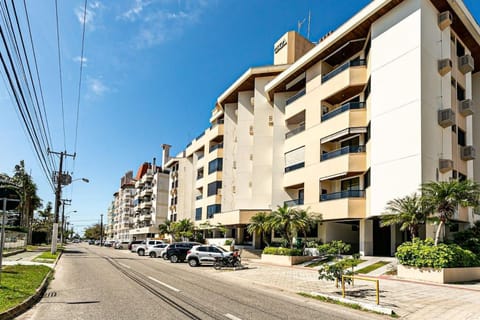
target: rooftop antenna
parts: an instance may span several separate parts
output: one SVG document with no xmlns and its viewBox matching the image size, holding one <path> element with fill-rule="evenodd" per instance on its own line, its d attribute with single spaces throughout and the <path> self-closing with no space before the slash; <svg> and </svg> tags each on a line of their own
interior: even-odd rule
<svg viewBox="0 0 480 320">
<path fill-rule="evenodd" d="M 297 25 L 298 29 L 297 32 L 300 33 L 301 28 L 303 24 L 304 24 L 306 19 L 304 18 L 302 21 L 298 20 Z"/>
</svg>

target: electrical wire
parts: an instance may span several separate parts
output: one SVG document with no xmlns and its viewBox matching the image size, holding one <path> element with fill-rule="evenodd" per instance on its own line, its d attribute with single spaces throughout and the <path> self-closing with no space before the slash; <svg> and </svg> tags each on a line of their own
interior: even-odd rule
<svg viewBox="0 0 480 320">
<path fill-rule="evenodd" d="M 60 42 L 59 25 L 58 4 L 58 0 L 55 0 L 55 5 L 56 25 L 57 43 L 58 59 L 59 73 L 60 95 L 61 100 L 62 120 L 63 133 L 64 141 L 64 150 L 66 150 L 66 139 L 65 118 L 64 104 L 63 89 L 63 85 L 62 72 L 61 61 Z"/>
</svg>

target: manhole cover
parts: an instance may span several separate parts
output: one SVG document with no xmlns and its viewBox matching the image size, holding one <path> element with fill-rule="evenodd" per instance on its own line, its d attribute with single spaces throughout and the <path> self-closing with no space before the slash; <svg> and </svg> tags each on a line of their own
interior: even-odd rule
<svg viewBox="0 0 480 320">
<path fill-rule="evenodd" d="M 48 292 L 45 294 L 45 297 L 49 298 L 54 297 L 58 296 L 57 295 L 57 293 L 52 291 Z"/>
</svg>

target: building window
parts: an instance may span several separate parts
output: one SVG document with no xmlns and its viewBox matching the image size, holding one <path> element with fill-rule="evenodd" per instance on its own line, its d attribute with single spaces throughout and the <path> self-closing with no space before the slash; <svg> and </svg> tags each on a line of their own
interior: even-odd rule
<svg viewBox="0 0 480 320">
<path fill-rule="evenodd" d="M 195 215 L 195 220 L 197 220 L 197 221 L 202 219 L 202 208 L 200 207 L 201 208 L 196 208 Z"/>
<path fill-rule="evenodd" d="M 461 146 L 466 146 L 466 136 L 465 131 L 459 128 L 457 130 L 457 136 L 458 144 Z"/>
<path fill-rule="evenodd" d="M 210 174 L 217 171 L 222 171 L 223 169 L 223 159 L 221 158 L 217 158 L 217 159 L 210 161 L 209 164 L 208 173 Z"/>
<path fill-rule="evenodd" d="M 462 101 L 465 100 L 465 89 L 461 87 L 461 86 L 457 84 L 457 99 L 458 101 Z"/>
<path fill-rule="evenodd" d="M 305 146 L 296 149 L 285 153 L 285 172 L 287 172 L 295 170 L 304 167 L 305 159 Z"/>
<path fill-rule="evenodd" d="M 210 196 L 215 195 L 218 193 L 218 189 L 221 189 L 222 187 L 222 181 L 216 181 L 208 184 L 207 192 L 207 196 Z"/>
<path fill-rule="evenodd" d="M 458 180 L 461 182 L 467 180 L 467 176 L 461 173 L 458 173 Z"/>
<path fill-rule="evenodd" d="M 215 205 L 211 205 L 207 206 L 207 219 L 213 218 L 214 214 L 222 212 L 221 211 L 221 205 L 219 204 L 213 204 Z"/>
<path fill-rule="evenodd" d="M 202 179 L 204 177 L 203 168 L 203 167 L 197 170 L 197 180 Z"/>
<path fill-rule="evenodd" d="M 370 167 L 366 172 L 364 176 L 364 187 L 365 189 L 369 187 L 370 185 L 371 178 L 370 177 Z"/>
<path fill-rule="evenodd" d="M 456 53 L 458 57 L 461 57 L 465 55 L 465 49 L 463 45 L 458 41 L 456 41 Z"/>
<path fill-rule="evenodd" d="M 360 190 L 360 181 L 358 177 L 357 177 L 355 178 L 354 178 L 346 180 L 342 180 L 341 183 L 341 189 L 342 191 L 347 190 Z"/>
</svg>

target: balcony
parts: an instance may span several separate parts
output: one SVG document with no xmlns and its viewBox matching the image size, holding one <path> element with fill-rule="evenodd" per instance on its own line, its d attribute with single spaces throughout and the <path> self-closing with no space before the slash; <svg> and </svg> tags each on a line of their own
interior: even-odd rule
<svg viewBox="0 0 480 320">
<path fill-rule="evenodd" d="M 210 153 L 218 149 L 223 149 L 223 143 L 218 143 L 218 144 L 211 146 L 210 145 L 209 152 Z"/>
<path fill-rule="evenodd" d="M 147 202 L 143 202 L 139 205 L 139 209 L 143 210 L 144 209 L 151 208 L 152 206 L 152 205 L 151 201 L 145 201 Z"/>
<path fill-rule="evenodd" d="M 288 167 L 285 167 L 285 173 L 293 171 L 304 167 L 305 166 L 305 162 L 301 162 L 296 164 L 295 164 Z"/>
<path fill-rule="evenodd" d="M 304 203 L 304 199 L 302 198 L 298 198 L 300 199 L 296 199 L 285 201 L 284 200 L 284 205 L 288 206 L 289 207 L 297 206 L 305 204 Z"/>
<path fill-rule="evenodd" d="M 362 66 L 366 66 L 366 60 L 364 59 L 360 59 L 356 60 L 352 60 L 345 63 L 328 73 L 322 76 L 321 80 L 322 84 L 328 81 L 344 71 L 352 67 Z"/>
<path fill-rule="evenodd" d="M 330 152 L 324 153 L 321 156 L 321 161 L 325 161 L 334 158 L 347 154 L 354 153 L 362 153 L 366 152 L 366 147 L 363 145 L 360 145 L 356 146 L 347 146 Z"/>
<path fill-rule="evenodd" d="M 285 134 L 285 139 L 287 139 L 296 135 L 304 131 L 305 131 L 305 124 L 303 124 L 298 127 L 292 130 L 291 130 Z"/>
<path fill-rule="evenodd" d="M 364 102 L 350 102 L 345 104 L 344 104 L 337 108 L 331 111 L 326 113 L 321 116 L 321 120 L 322 122 L 332 118 L 347 111 L 352 110 L 364 109 L 366 107 L 366 103 Z"/>
<path fill-rule="evenodd" d="M 311 209 L 322 213 L 322 218 L 326 220 L 343 219 L 366 218 L 366 197 L 345 197 L 335 198 L 336 196 L 332 196 L 334 201 L 321 201 L 316 205 L 314 205 Z"/>
<path fill-rule="evenodd" d="M 140 214 L 139 220 L 142 221 L 150 221 L 152 219 L 152 215 L 150 214 L 142 214 L 141 216 Z"/>
<path fill-rule="evenodd" d="M 327 201 L 340 199 L 347 198 L 364 198 L 365 196 L 365 191 L 363 190 L 343 190 L 343 191 L 320 195 L 320 201 Z"/>
<path fill-rule="evenodd" d="M 286 100 L 286 105 L 288 105 L 292 103 L 298 99 L 306 94 L 306 90 L 307 89 L 303 88 L 295 94 Z"/>
<path fill-rule="evenodd" d="M 140 180 L 138 180 L 135 184 L 135 188 L 139 189 L 140 188 L 144 185 L 144 181 Z"/>
<path fill-rule="evenodd" d="M 198 195 L 194 198 L 198 201 L 199 200 L 201 200 L 203 199 L 203 195 Z"/>
<path fill-rule="evenodd" d="M 144 189 L 146 190 L 142 190 L 140 193 L 140 197 L 142 197 L 151 196 L 153 192 L 153 190 L 151 189 Z"/>
</svg>

